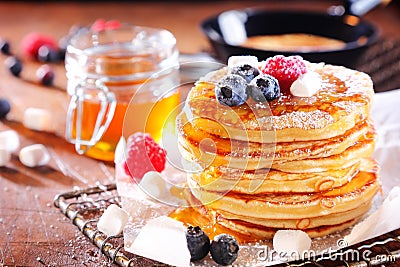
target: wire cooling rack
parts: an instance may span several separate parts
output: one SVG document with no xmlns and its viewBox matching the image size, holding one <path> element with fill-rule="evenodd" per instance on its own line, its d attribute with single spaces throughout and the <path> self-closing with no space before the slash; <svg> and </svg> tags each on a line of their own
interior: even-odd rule
<svg viewBox="0 0 400 267">
<path fill-rule="evenodd" d="M 124 250 L 124 244 L 122 235 L 106 237 L 102 232 L 97 229 L 97 221 L 109 205 L 114 204 L 120 205 L 121 200 L 117 193 L 116 184 L 109 184 L 72 191 L 57 195 L 54 200 L 54 205 L 79 228 L 79 229 L 94 245 L 100 249 L 103 254 L 109 258 L 111 262 L 120 266 L 128 267 L 135 266 L 166 266 L 166 265 L 132 254 Z M 332 266 L 362 267 L 383 266 L 400 266 L 400 229 L 396 230 L 358 244 L 312 258 L 276 265 L 277 266 L 290 266 L 294 267 L 309 266 L 327 267 Z"/>
<path fill-rule="evenodd" d="M 120 266 L 128 267 L 135 266 L 166 266 L 166 265 L 132 254 L 124 250 L 123 235 L 113 236 L 107 236 L 97 229 L 97 223 L 104 211 L 109 205 L 114 204 L 120 205 L 120 198 L 117 194 L 116 188 L 116 184 L 102 185 L 94 187 L 76 190 L 57 195 L 54 200 L 54 204 L 65 216 L 71 220 L 71 223 L 78 227 L 78 228 L 104 255 L 108 257 L 111 262 Z"/>
</svg>

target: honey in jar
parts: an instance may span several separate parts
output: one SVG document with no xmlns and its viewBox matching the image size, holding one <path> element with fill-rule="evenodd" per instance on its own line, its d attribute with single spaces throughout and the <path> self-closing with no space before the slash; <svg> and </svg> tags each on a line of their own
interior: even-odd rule
<svg viewBox="0 0 400 267">
<path fill-rule="evenodd" d="M 110 161 L 114 160 L 114 152 L 119 139 L 138 131 L 149 133 L 156 141 L 160 141 L 162 132 L 166 125 L 173 124 L 176 111 L 180 99 L 177 87 L 179 82 L 178 59 L 178 52 L 175 38 L 168 31 L 124 24 L 120 28 L 95 32 L 89 29 L 85 29 L 79 32 L 72 39 L 67 49 L 66 60 L 66 66 L 68 82 L 68 93 L 72 96 L 68 111 L 66 133 L 67 140 L 75 144 L 76 152 L 101 160 Z"/>
</svg>

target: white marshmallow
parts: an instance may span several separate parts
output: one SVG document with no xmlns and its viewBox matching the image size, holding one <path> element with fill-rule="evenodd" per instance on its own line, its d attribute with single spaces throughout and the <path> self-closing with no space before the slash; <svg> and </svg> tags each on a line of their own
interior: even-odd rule
<svg viewBox="0 0 400 267">
<path fill-rule="evenodd" d="M 6 165 L 11 159 L 11 152 L 5 148 L 0 148 L 0 167 L 2 167 Z"/>
<path fill-rule="evenodd" d="M 54 131 L 53 125 L 52 122 L 52 116 L 50 112 L 44 109 L 36 108 L 27 108 L 24 113 L 23 118 L 23 125 L 27 128 L 34 130 L 41 131 L 45 131 L 50 132 Z"/>
<path fill-rule="evenodd" d="M 167 193 L 167 185 L 165 180 L 159 172 L 153 171 L 148 171 L 142 178 L 139 184 L 140 188 L 150 197 L 155 199 L 159 199 Z"/>
<path fill-rule="evenodd" d="M 17 132 L 13 130 L 8 130 L 0 132 L 0 147 L 5 149 L 12 153 L 13 152 L 14 152 L 19 148 L 20 144 L 19 136 Z"/>
<path fill-rule="evenodd" d="M 231 68 L 242 65 L 247 64 L 256 68 L 258 68 L 258 58 L 255 56 L 232 56 L 228 58 L 228 67 Z"/>
<path fill-rule="evenodd" d="M 115 236 L 120 234 L 128 221 L 129 217 L 129 215 L 122 209 L 117 205 L 115 204 L 111 204 L 111 205 L 107 207 L 103 214 L 100 218 L 97 224 L 97 228 L 102 232 L 108 236 Z"/>
<path fill-rule="evenodd" d="M 40 144 L 36 144 L 28 146 L 27 146 L 21 149 L 19 153 L 19 158 L 22 163 L 26 166 L 29 167 L 33 167 L 42 166 L 46 164 L 50 161 L 50 155 L 48 151 L 44 145 Z"/>
<path fill-rule="evenodd" d="M 300 97 L 310 97 L 320 90 L 322 85 L 322 80 L 318 73 L 317 73 L 313 71 L 307 71 L 305 74 L 301 75 L 298 79 L 294 81 L 290 88 L 290 91 L 292 95 Z"/>
<path fill-rule="evenodd" d="M 124 248 L 129 252 L 174 266 L 190 266 L 190 253 L 187 246 L 186 236 L 185 231 L 186 229 L 182 223 L 166 216 L 162 216 L 149 220 L 147 223 L 141 230 L 131 247 Z"/>
<path fill-rule="evenodd" d="M 302 256 L 303 252 L 309 250 L 311 246 L 311 239 L 308 234 L 303 231 L 299 230 L 280 230 L 275 233 L 273 240 L 273 246 L 275 251 L 280 252 L 287 252 L 289 256 Z"/>
<path fill-rule="evenodd" d="M 364 220 L 356 225 L 355 225 L 350 234 L 344 237 L 348 245 L 352 245 L 357 243 L 380 235 L 393 230 L 400 228 L 400 214 L 398 211 L 400 207 L 400 187 L 396 186 L 390 192 L 388 196 L 384 201 L 380 208 L 371 214 Z"/>
</svg>

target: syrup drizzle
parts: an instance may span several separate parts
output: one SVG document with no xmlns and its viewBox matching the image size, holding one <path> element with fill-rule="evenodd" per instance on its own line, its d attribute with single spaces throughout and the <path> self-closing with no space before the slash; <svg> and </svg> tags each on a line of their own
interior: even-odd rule
<svg viewBox="0 0 400 267">
<path fill-rule="evenodd" d="M 186 226 L 200 226 L 203 231 L 209 236 L 210 240 L 214 239 L 214 237 L 220 234 L 228 234 L 234 236 L 240 244 L 245 244 L 260 241 L 260 238 L 256 236 L 248 234 L 248 235 L 237 232 L 225 227 L 219 223 L 218 218 L 215 212 L 211 212 L 206 215 L 201 214 L 195 209 L 191 207 L 187 207 L 183 208 L 179 208 L 173 211 L 169 216 L 170 217 L 177 220 L 182 222 Z"/>
</svg>

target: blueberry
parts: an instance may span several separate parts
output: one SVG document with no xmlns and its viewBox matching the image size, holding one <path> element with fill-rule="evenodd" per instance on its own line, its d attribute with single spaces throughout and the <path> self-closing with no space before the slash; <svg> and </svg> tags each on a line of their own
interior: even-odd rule
<svg viewBox="0 0 400 267">
<path fill-rule="evenodd" d="M 17 77 L 19 76 L 23 68 L 22 62 L 16 57 L 12 56 L 10 56 L 5 60 L 5 64 L 6 66 L 13 75 Z"/>
<path fill-rule="evenodd" d="M 259 75 L 259 70 L 256 68 L 250 65 L 246 64 L 238 66 L 237 66 L 233 68 L 232 69 L 230 72 L 231 74 L 235 74 L 239 75 L 244 78 L 247 82 L 248 83 L 252 80 L 257 76 Z"/>
<path fill-rule="evenodd" d="M 10 46 L 9 42 L 3 39 L 0 39 L 0 50 L 2 54 L 6 55 L 10 55 Z"/>
<path fill-rule="evenodd" d="M 232 264 L 237 258 L 239 249 L 239 246 L 237 241 L 233 236 L 226 234 L 219 234 L 221 235 L 216 236 L 212 242 L 211 241 L 210 251 L 212 259 L 217 263 L 224 266 Z"/>
<path fill-rule="evenodd" d="M 0 119 L 6 118 L 4 117 L 10 112 L 11 108 L 10 104 L 6 99 L 2 98 L 0 98 Z"/>
<path fill-rule="evenodd" d="M 238 106 L 244 103 L 248 98 L 247 88 L 247 84 L 246 80 L 242 77 L 238 75 L 234 74 L 229 74 L 223 78 L 219 81 L 215 87 L 215 93 L 218 101 L 222 104 L 228 106 Z"/>
<path fill-rule="evenodd" d="M 256 77 L 249 83 L 250 93 L 253 99 L 258 102 L 272 101 L 273 100 L 279 98 L 280 94 L 280 87 L 277 79 L 270 75 L 266 74 L 262 74 Z"/>
<path fill-rule="evenodd" d="M 42 84 L 46 86 L 50 86 L 53 85 L 55 74 L 52 68 L 48 65 L 43 65 L 37 69 L 36 74 L 37 78 L 40 82 Z"/>
<path fill-rule="evenodd" d="M 208 253 L 210 248 L 210 241 L 208 236 L 203 232 L 199 226 L 194 227 L 190 225 L 187 229 L 186 234 L 187 243 L 191 256 L 191 261 L 195 261 L 203 259 Z"/>
<path fill-rule="evenodd" d="M 65 56 L 67 51 L 67 48 L 70 43 L 71 39 L 73 35 L 71 34 L 72 35 L 67 35 L 61 38 L 58 43 L 58 49 L 59 47 L 58 53 L 58 57 L 60 61 L 65 60 Z"/>
<path fill-rule="evenodd" d="M 37 59 L 42 62 L 57 62 L 61 60 L 60 58 L 60 54 L 58 50 L 52 48 L 45 45 L 39 48 L 38 51 Z"/>
<path fill-rule="evenodd" d="M 61 61 L 65 60 L 66 50 L 67 49 L 61 48 L 60 48 L 58 52 L 58 59 Z"/>
</svg>

